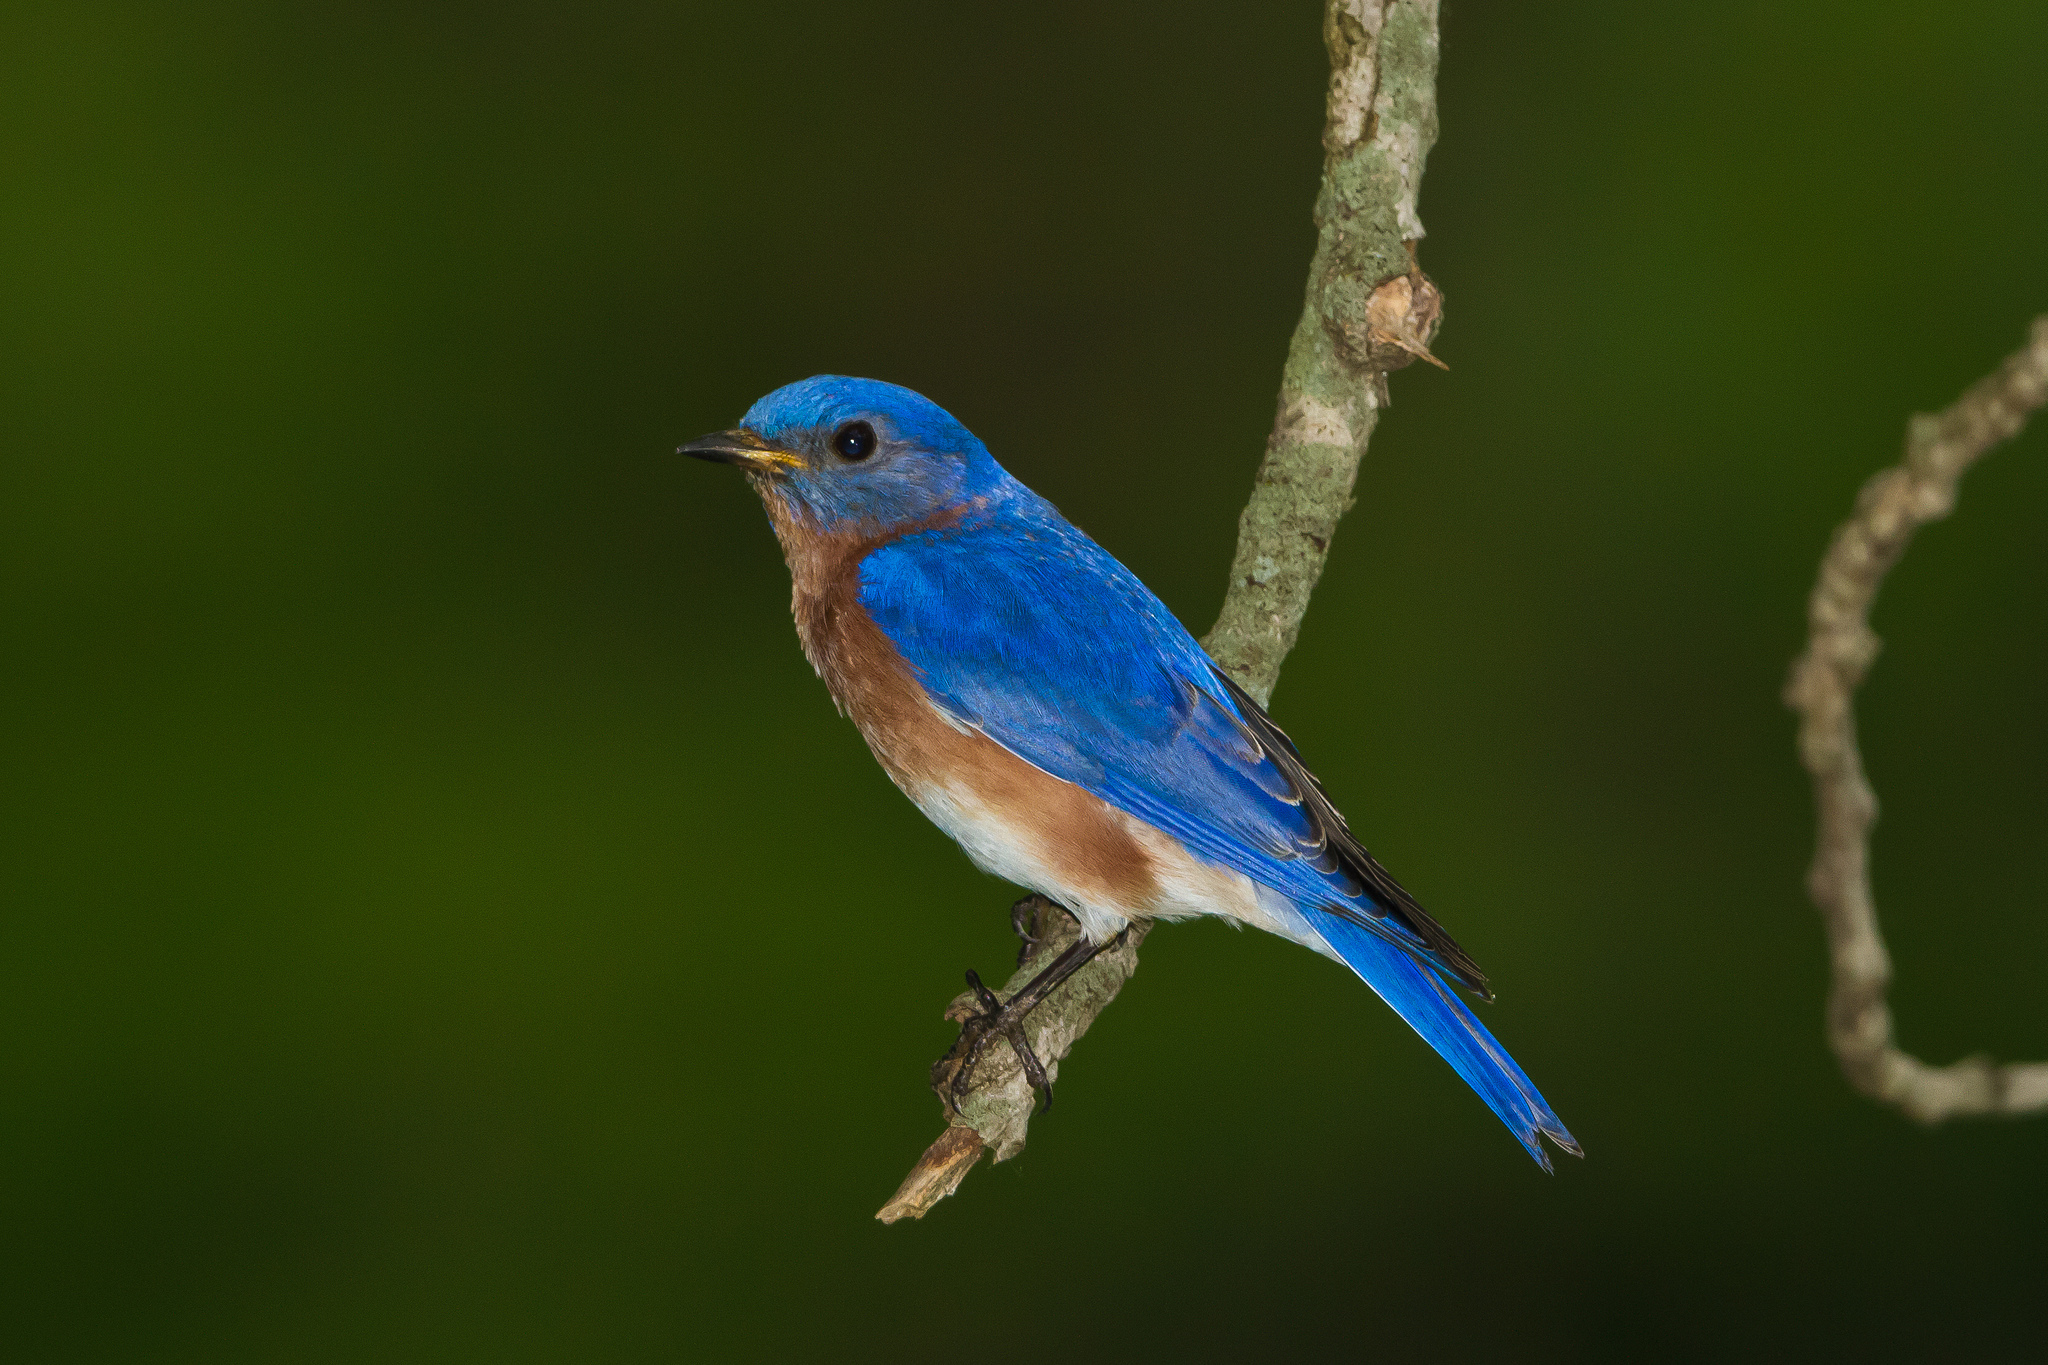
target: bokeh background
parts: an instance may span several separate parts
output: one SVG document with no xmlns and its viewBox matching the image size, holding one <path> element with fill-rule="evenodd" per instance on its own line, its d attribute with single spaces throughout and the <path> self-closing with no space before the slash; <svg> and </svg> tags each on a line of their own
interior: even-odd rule
<svg viewBox="0 0 2048 1365">
<path fill-rule="evenodd" d="M 1007 888 L 979 874 L 887 784 L 796 650 L 780 556 L 739 478 L 669 453 L 781 383 L 822 370 L 886 376 L 935 396 L 1202 630 L 1213 617 L 1308 261 L 1325 69 L 1316 4 L 62 4 L 10 4 L 0 22 L 0 746 L 0 1339 L 18 1361 L 879 1359 L 1967 1359 L 2037 1347 L 2048 1256 L 2048 1119 L 1922 1130 L 1850 1093 L 1822 1044 L 1823 938 L 1800 885 L 1813 823 L 1779 690 L 1819 552 L 1864 477 L 1895 457 L 1907 413 L 1941 406 L 2018 344 L 2048 296 L 2048 8 L 2032 1 L 1558 5 L 1446 0 L 1439 142 L 1421 196 L 1451 372 L 1403 371 L 1276 707 L 1357 827 L 1496 977 L 1489 1016 L 1590 1150 L 1546 1179 L 1448 1070 L 1341 969 L 1286 944 L 1199 923 L 1157 933 L 1137 978 L 1076 1055 L 1028 1150 L 914 1226 L 870 1220 L 940 1121 L 924 1082 L 961 969 L 1008 962 Z M 1958 515 L 1918 541 L 1879 604 L 1887 650 L 1864 694 L 1865 750 L 1885 807 L 1874 860 L 1904 1045 L 1929 1058 L 2048 1056 L 2048 924 L 2038 870 L 2048 811 L 2048 424 L 1970 474 Z"/>
</svg>

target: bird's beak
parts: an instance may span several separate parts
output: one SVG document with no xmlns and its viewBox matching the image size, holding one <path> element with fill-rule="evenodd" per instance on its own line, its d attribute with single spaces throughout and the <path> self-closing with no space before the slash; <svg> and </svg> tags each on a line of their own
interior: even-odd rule
<svg viewBox="0 0 2048 1365">
<path fill-rule="evenodd" d="M 710 461 L 733 464 L 751 472 L 770 473 L 802 467 L 806 462 L 799 456 L 771 445 L 746 427 L 704 435 L 678 448 L 678 453 Z"/>
</svg>

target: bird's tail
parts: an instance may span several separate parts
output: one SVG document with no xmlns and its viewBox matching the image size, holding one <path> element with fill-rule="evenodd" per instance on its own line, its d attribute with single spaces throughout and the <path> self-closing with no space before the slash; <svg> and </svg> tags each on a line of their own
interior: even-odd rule
<svg viewBox="0 0 2048 1365">
<path fill-rule="evenodd" d="M 1303 913 L 1321 939 L 1433 1047 L 1479 1095 L 1547 1172 L 1552 1165 L 1538 1135 L 1545 1136 L 1572 1156 L 1583 1151 L 1519 1067 L 1452 989 L 1435 973 L 1389 942 L 1340 917 L 1304 907 Z"/>
</svg>

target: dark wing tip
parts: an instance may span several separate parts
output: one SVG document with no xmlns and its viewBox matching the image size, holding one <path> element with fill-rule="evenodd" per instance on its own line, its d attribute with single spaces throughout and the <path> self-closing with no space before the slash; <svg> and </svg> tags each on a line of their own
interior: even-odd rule
<svg viewBox="0 0 2048 1365">
<path fill-rule="evenodd" d="M 1430 916 L 1342 824 L 1338 816 L 1342 836 L 1335 840 L 1348 866 L 1368 888 L 1374 899 L 1419 937 L 1458 983 L 1483 1001 L 1490 1003 L 1496 998 L 1485 973 L 1440 923 Z"/>
<path fill-rule="evenodd" d="M 1370 899 L 1384 913 L 1400 922 L 1423 946 L 1402 945 L 1416 957 L 1448 975 L 1483 1002 L 1495 1001 L 1485 973 L 1440 923 L 1430 916 L 1356 838 L 1288 737 L 1257 702 L 1220 668 L 1211 671 L 1227 690 L 1243 718 L 1243 727 L 1298 789 L 1303 805 L 1341 865 L 1363 884 Z M 1356 912 L 1332 906 L 1335 912 L 1350 917 Z"/>
</svg>

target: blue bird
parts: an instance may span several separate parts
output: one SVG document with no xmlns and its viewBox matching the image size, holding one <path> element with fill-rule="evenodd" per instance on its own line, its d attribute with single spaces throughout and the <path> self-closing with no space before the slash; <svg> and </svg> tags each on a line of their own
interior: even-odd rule
<svg viewBox="0 0 2048 1365">
<path fill-rule="evenodd" d="M 1491 999 L 1479 967 L 1359 843 L 1284 733 L 1212 661 L 1162 603 L 1129 570 L 1003 469 L 962 423 L 918 393 L 881 381 L 822 375 L 776 390 L 752 406 L 739 427 L 685 444 L 680 452 L 741 467 L 763 501 L 793 577 L 793 609 L 803 651 L 894 783 L 982 869 L 1047 896 L 1076 916 L 1083 937 L 1011 1003 L 1028 1008 L 1135 920 L 1217 915 L 1291 939 L 1348 965 L 1450 1063 L 1547 1171 L 1540 1134 L 1575 1156 L 1581 1149 L 1530 1081 L 1454 991 L 1453 984 Z"/>
</svg>

